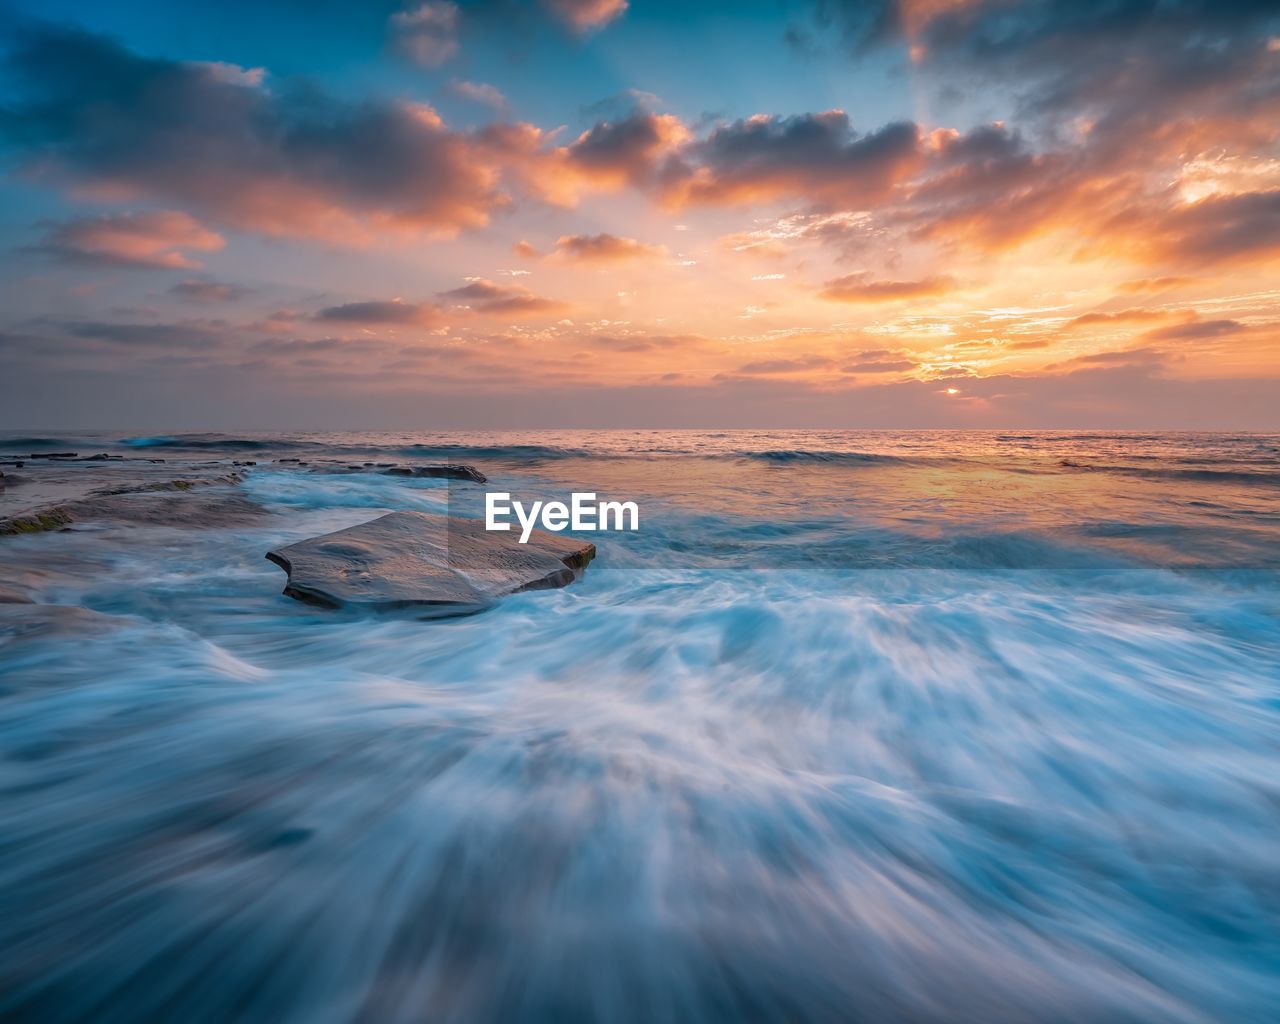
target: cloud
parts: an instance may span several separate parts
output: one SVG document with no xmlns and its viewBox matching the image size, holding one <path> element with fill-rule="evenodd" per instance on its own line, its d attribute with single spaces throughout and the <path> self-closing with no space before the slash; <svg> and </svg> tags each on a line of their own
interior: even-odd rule
<svg viewBox="0 0 1280 1024">
<path fill-rule="evenodd" d="M 705 139 L 690 144 L 666 173 L 662 188 L 668 200 L 678 205 L 759 203 L 796 195 L 812 202 L 832 203 L 855 209 L 885 198 L 896 184 L 922 165 L 918 128 L 910 122 L 896 122 L 864 135 L 854 131 L 846 113 L 834 110 L 821 113 L 779 117 L 760 115 L 717 127 Z"/>
<path fill-rule="evenodd" d="M 616 188 L 628 185 L 647 187 L 654 184 L 662 162 L 691 138 L 691 133 L 674 115 L 661 115 L 639 110 L 620 120 L 599 122 L 576 138 L 561 154 L 565 169 L 596 187 Z"/>
<path fill-rule="evenodd" d="M 1167 354 L 1159 349 L 1148 347 L 1139 347 L 1123 350 L 1106 351 L 1081 355 L 1069 361 L 1068 365 L 1139 365 L 1162 366 L 1167 359 Z"/>
<path fill-rule="evenodd" d="M 1161 277 L 1137 279 L 1121 283 L 1118 287 L 1120 291 L 1128 293 L 1157 293 L 1200 283 L 1202 279 L 1185 276 L 1165 276 Z"/>
<path fill-rule="evenodd" d="M 15 86 L 0 131 L 26 160 L 26 174 L 112 198 L 141 194 L 177 202 L 225 224 L 275 235 L 318 236 L 344 242 L 361 242 L 374 230 L 426 230 L 444 235 L 487 223 L 494 211 L 511 205 L 500 185 L 504 140 L 450 131 L 431 108 L 406 102 L 347 103 L 327 96 L 313 87 L 292 86 L 266 91 L 203 65 L 139 57 L 106 38 L 81 31 L 45 27 L 22 32 L 9 54 L 6 68 Z"/>
<path fill-rule="evenodd" d="M 77 338 L 136 348 L 153 348 L 167 351 L 188 348 L 211 350 L 222 341 L 222 333 L 209 322 L 145 323 L 128 323 L 97 321 L 76 321 L 60 325 L 67 333 Z"/>
<path fill-rule="evenodd" d="M 516 285 L 504 286 L 485 279 L 473 279 L 463 286 L 440 293 L 440 297 L 461 305 L 473 312 L 488 315 L 553 315 L 567 311 L 570 307 L 566 303 L 537 296 L 525 287 Z"/>
<path fill-rule="evenodd" d="M 354 302 L 325 308 L 317 312 L 313 318 L 319 321 L 349 323 L 369 325 L 399 325 L 432 326 L 441 320 L 442 312 L 438 306 L 427 303 L 410 303 L 397 298 L 385 301 L 377 300 Z"/>
<path fill-rule="evenodd" d="M 872 280 L 867 272 L 858 272 L 827 281 L 819 292 L 819 297 L 832 301 L 860 303 L 869 303 L 935 296 L 951 291 L 955 286 L 954 280 L 946 275 L 935 276 L 914 280 L 891 281 L 887 280 Z"/>
<path fill-rule="evenodd" d="M 168 289 L 169 293 L 185 300 L 207 303 L 220 303 L 233 301 L 251 293 L 252 289 L 241 285 L 224 283 L 210 280 L 189 279 L 174 284 Z"/>
<path fill-rule="evenodd" d="M 1243 324 L 1231 319 L 1216 319 L 1214 320 L 1198 320 L 1187 323 L 1174 325 L 1149 331 L 1143 337 L 1149 341 L 1180 341 L 1213 338 L 1237 333 L 1246 329 Z"/>
<path fill-rule="evenodd" d="M 834 213 L 807 213 L 791 214 L 766 225 L 724 236 L 720 241 L 723 246 L 734 252 L 771 256 L 783 255 L 791 244 L 813 242 L 832 245 L 845 253 L 851 253 L 872 240 L 877 233 L 870 213 L 865 211 L 848 212 L 842 211 Z"/>
<path fill-rule="evenodd" d="M 629 8 L 628 0 L 543 0 L 549 10 L 575 31 L 584 32 L 598 29 L 621 16 Z"/>
<path fill-rule="evenodd" d="M 833 362 L 830 358 L 816 355 L 810 355 L 791 359 L 783 358 L 750 362 L 739 367 L 736 372 L 747 375 L 767 375 L 801 373 L 809 370 L 829 367 Z"/>
<path fill-rule="evenodd" d="M 458 52 L 457 30 L 459 17 L 459 6 L 449 0 L 429 0 L 391 15 L 388 24 L 394 48 L 405 57 L 424 67 L 435 68 L 451 60 Z"/>
<path fill-rule="evenodd" d="M 706 339 L 695 335 L 642 335 L 624 336 L 594 335 L 588 339 L 592 346 L 619 352 L 636 353 L 659 350 L 682 349 L 686 350 L 702 346 L 706 343 Z"/>
<path fill-rule="evenodd" d="M 148 213 L 105 215 L 71 221 L 54 227 L 39 249 L 67 261 L 126 267 L 161 269 L 192 269 L 202 266 L 182 250 L 215 251 L 226 245 L 223 237 L 206 228 L 189 215 L 180 211 L 156 211 Z"/>
<path fill-rule="evenodd" d="M 191 65 L 205 70 L 214 78 L 227 84 L 257 88 L 263 86 L 267 77 L 265 68 L 260 67 L 246 68 L 227 62 L 194 61 Z"/>
<path fill-rule="evenodd" d="M 638 107 L 619 119 L 599 122 L 564 146 L 533 125 L 499 122 L 475 132 L 451 131 L 431 107 L 407 102 L 347 102 L 287 81 L 268 90 L 258 69 L 142 58 L 97 35 L 44 27 L 23 33 L 7 59 L 15 96 L 0 128 L 26 160 L 26 173 L 109 197 L 136 195 L 180 203 L 208 219 L 269 234 L 316 236 L 355 244 L 394 229 L 446 235 L 485 224 L 514 201 L 507 187 L 515 184 L 552 203 L 573 205 L 584 192 L 636 188 L 669 206 L 758 204 L 790 199 L 814 206 L 786 228 L 794 237 L 850 246 L 877 240 L 889 229 L 977 248 L 1007 247 L 1046 230 L 1071 228 L 1085 240 L 1140 236 L 1133 223 L 1115 219 L 1134 194 L 1135 183 L 1106 176 L 1114 152 L 1034 153 L 1020 134 L 1000 125 L 926 133 L 906 121 L 859 133 L 842 111 L 754 117 L 717 125 L 700 138 L 678 118 Z M 1128 204 L 1155 228 L 1144 260 L 1196 247 L 1209 258 L 1224 258 L 1232 245 L 1250 252 L 1269 245 L 1274 217 L 1266 193 L 1204 198 L 1195 211 L 1162 216 L 1170 201 Z M 496 102 L 483 84 L 457 83 L 462 92 Z M 742 248 L 782 244 L 758 239 Z"/>
<path fill-rule="evenodd" d="M 666 252 L 664 247 L 644 244 L 634 239 L 603 233 L 592 235 L 563 235 L 555 242 L 555 251 L 567 259 L 579 262 L 614 262 L 665 256 Z"/>
<path fill-rule="evenodd" d="M 1044 149 L 1036 153 L 1020 133 L 998 125 L 969 134 L 966 144 L 947 144 L 944 133 L 929 133 L 936 150 L 902 213 L 915 220 L 917 236 L 988 250 L 1011 247 L 1049 232 L 1075 233 L 1085 256 L 1117 254 L 1155 264 L 1187 258 L 1194 266 L 1275 253 L 1274 209 L 1265 195 L 1278 170 L 1273 154 L 1280 106 L 1280 65 L 1268 43 L 1280 21 L 1275 4 L 1259 2 L 1218 3 L 1213 0 L 1054 0 L 1016 5 L 1001 0 L 822 0 L 820 26 L 840 32 L 861 61 L 870 47 L 906 45 L 921 82 L 953 87 L 958 82 L 986 91 L 1024 121 Z M 1192 211 L 1186 203 L 1217 195 L 1218 203 Z M 1254 195 L 1226 202 L 1228 192 Z M 961 158 L 949 169 L 948 153 Z M 1149 228 L 1159 237 L 1143 242 Z"/>
<path fill-rule="evenodd" d="M 1280 189 L 1267 191 L 1212 196 L 1190 204 L 1178 204 L 1153 214 L 1140 209 L 1131 210 L 1116 218 L 1114 225 L 1117 231 L 1140 229 L 1133 246 L 1138 255 L 1151 261 L 1176 261 L 1183 265 L 1196 267 L 1280 257 Z"/>
<path fill-rule="evenodd" d="M 480 83 L 456 79 L 449 81 L 447 88 L 450 92 L 459 97 L 488 106 L 498 111 L 505 111 L 508 106 L 507 97 L 496 87 L 486 83 Z"/>
<path fill-rule="evenodd" d="M 1159 320 L 1181 315 L 1180 311 L 1142 308 L 1132 308 L 1113 312 L 1093 312 L 1077 316 L 1064 325 L 1065 329 L 1102 324 L 1125 323 L 1139 323 Z"/>
<path fill-rule="evenodd" d="M 849 374 L 874 374 L 900 372 L 915 369 L 918 365 L 914 360 L 870 360 L 852 363 L 841 367 L 841 372 Z"/>
<path fill-rule="evenodd" d="M 1010 4 L 1005 0 L 824 0 L 821 11 L 857 51 L 886 42 L 907 42 L 916 64 L 939 72 L 966 73 L 982 81 L 999 81 L 1014 89 L 1025 111 L 1069 117 L 1092 108 L 1102 110 L 1105 130 L 1152 116 L 1157 122 L 1165 109 L 1185 108 L 1189 96 L 1216 101 L 1235 84 L 1258 80 L 1268 55 L 1267 26 L 1276 26 L 1275 6 L 1266 2 L 1199 0 L 1154 3 L 1150 0 L 1050 0 L 1029 4 Z"/>
</svg>

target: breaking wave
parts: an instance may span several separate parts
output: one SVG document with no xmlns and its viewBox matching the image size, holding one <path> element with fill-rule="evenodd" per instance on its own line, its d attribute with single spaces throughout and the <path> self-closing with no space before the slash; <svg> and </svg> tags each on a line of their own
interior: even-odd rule
<svg viewBox="0 0 1280 1024">
<path fill-rule="evenodd" d="M 901 464 L 911 460 L 903 456 L 854 451 L 802 450 L 779 449 L 775 450 L 752 450 L 736 452 L 737 456 L 745 459 L 781 463 L 830 463 Z"/>
<path fill-rule="evenodd" d="M 483 445 L 437 443 L 433 444 L 414 444 L 394 449 L 397 454 L 412 457 L 434 457 L 446 459 L 482 459 L 487 458 L 508 461 L 538 461 L 575 458 L 603 457 L 585 448 L 570 448 L 561 446 L 533 444 Z"/>
<path fill-rule="evenodd" d="M 80 443 L 73 438 L 36 436 L 22 437 L 8 437 L 0 436 L 0 448 L 24 450 L 46 448 L 61 448 Z"/>
<path fill-rule="evenodd" d="M 312 442 L 283 439 L 253 439 L 211 434 L 194 435 L 168 435 L 133 437 L 120 439 L 118 443 L 129 448 L 168 448 L 198 450 L 252 451 L 289 450 L 321 447 Z"/>
</svg>

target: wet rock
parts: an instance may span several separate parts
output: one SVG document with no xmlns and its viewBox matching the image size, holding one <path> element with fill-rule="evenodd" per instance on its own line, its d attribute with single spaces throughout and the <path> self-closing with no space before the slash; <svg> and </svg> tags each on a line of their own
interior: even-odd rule
<svg viewBox="0 0 1280 1024">
<path fill-rule="evenodd" d="M 55 506 L 16 516 L 0 519 L 0 536 L 7 536 L 45 532 L 60 529 L 69 526 L 72 521 L 72 515 L 65 506 Z"/>
<path fill-rule="evenodd" d="M 467 465 L 432 465 L 415 467 L 395 466 L 384 471 L 386 475 L 391 475 L 411 477 L 442 478 L 465 480 L 481 484 L 487 483 L 487 477 L 473 466 Z"/>
<path fill-rule="evenodd" d="M 503 596 L 522 591 L 563 587 L 573 582 L 597 553 L 594 544 L 536 529 L 527 544 L 519 544 L 517 532 L 487 532 L 482 521 L 415 512 L 394 512 L 367 523 L 272 550 L 265 556 L 290 574 L 283 593 L 302 601 L 329 607 L 356 607 L 370 609 L 413 608 L 428 616 L 467 614 L 486 608 Z"/>
<path fill-rule="evenodd" d="M 197 487 L 238 484 L 244 479 L 240 473 L 231 473 L 202 477 L 183 478 L 157 482 L 138 483 L 98 489 L 92 492 L 91 497 L 102 497 L 116 495 L 148 492 L 179 491 L 185 492 Z"/>
<path fill-rule="evenodd" d="M 237 491 L 234 486 L 242 480 L 240 473 L 225 473 L 166 480 L 140 480 L 134 475 L 110 486 L 68 493 L 55 497 L 41 496 L 43 501 L 0 519 L 0 537 L 67 529 L 74 523 L 95 520 L 117 520 L 149 525 L 194 528 L 242 524 L 268 514 L 266 510 Z"/>
<path fill-rule="evenodd" d="M 166 526 L 180 528 L 214 528 L 251 523 L 269 514 L 265 508 L 242 495 L 228 490 L 211 489 L 203 492 L 168 492 L 148 490 L 98 495 L 0 519 L 0 536 L 12 536 L 69 529 L 74 523 L 106 520 L 152 526 Z"/>
<path fill-rule="evenodd" d="M 26 457 L 32 460 L 47 459 L 71 459 L 78 458 L 78 452 L 60 452 L 56 453 L 34 453 Z"/>
<path fill-rule="evenodd" d="M 174 494 L 148 491 L 93 497 L 69 504 L 65 510 L 77 521 L 106 520 L 152 526 L 165 526 L 179 528 L 217 528 L 251 523 L 269 514 L 265 508 L 243 495 L 230 491 L 212 489 L 208 491 Z"/>
</svg>

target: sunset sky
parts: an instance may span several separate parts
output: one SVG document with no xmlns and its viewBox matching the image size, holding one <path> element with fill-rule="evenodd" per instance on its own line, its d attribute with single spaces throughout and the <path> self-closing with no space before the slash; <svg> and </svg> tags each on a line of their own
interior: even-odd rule
<svg viewBox="0 0 1280 1024">
<path fill-rule="evenodd" d="M 430 0 L 420 3 L 259 0 L 0 3 L 0 427 L 193 429 L 670 426 L 1280 428 L 1280 3 L 1237 0 L 897 0 L 794 3 L 642 0 Z"/>
</svg>

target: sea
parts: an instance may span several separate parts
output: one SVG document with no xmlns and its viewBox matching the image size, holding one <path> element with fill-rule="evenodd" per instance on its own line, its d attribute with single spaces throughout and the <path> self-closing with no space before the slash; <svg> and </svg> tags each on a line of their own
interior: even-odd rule
<svg viewBox="0 0 1280 1024">
<path fill-rule="evenodd" d="M 1280 435 L 1042 431 L 725 431 L 211 434 L 142 435 L 128 431 L 0 434 L 0 460 L 62 450 L 241 468 L 243 493 L 269 511 L 249 524 L 201 528 L 97 522 L 0 541 L 0 579 L 20 578 L 40 604 L 0 606 L 0 1014 L 5 1021 L 534 1022 L 1266 1022 L 1280 1013 Z M 526 502 L 584 493 L 638 504 L 639 530 L 588 534 L 599 553 L 580 580 L 561 590 L 520 593 L 479 614 L 443 620 L 316 608 L 289 599 L 266 550 L 404 509 L 479 516 L 492 489 Z M 386 475 L 387 465 L 474 464 L 489 484 Z"/>
</svg>

